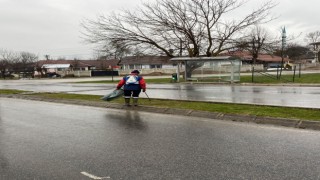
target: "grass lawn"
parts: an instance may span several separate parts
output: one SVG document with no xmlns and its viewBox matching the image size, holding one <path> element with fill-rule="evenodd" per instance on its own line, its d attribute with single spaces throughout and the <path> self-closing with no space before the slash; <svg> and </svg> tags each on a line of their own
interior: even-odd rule
<svg viewBox="0 0 320 180">
<path fill-rule="evenodd" d="M 18 90 L 12 89 L 0 89 L 0 94 L 21 94 L 19 93 L 29 92 L 27 91 Z"/>
<path fill-rule="evenodd" d="M 285 118 L 294 119 L 311 120 L 320 121 L 320 110 L 318 109 L 297 108 L 268 106 L 252 105 L 221 103 L 200 102 L 188 101 L 166 100 L 159 99 L 155 99 L 139 98 L 139 105 L 169 108 L 187 109 L 198 110 L 212 112 L 216 112 L 228 114 L 251 115 L 270 117 Z M 101 96 L 95 95 L 68 94 L 62 93 L 33 93 L 26 96 L 32 96 L 43 97 L 53 99 L 66 99 L 94 101 L 100 101 Z M 123 104 L 124 102 L 123 98 L 118 98 L 106 103 L 116 103 Z M 13 89 L 11 93 L 16 93 Z"/>
<path fill-rule="evenodd" d="M 259 75 L 256 73 L 254 77 L 254 83 L 259 83 L 268 84 L 273 83 L 271 84 L 284 83 L 289 83 L 308 84 L 320 84 L 320 74 L 316 73 L 317 74 L 301 74 L 300 78 L 298 73 L 297 75 L 296 73 L 293 83 L 293 75 L 282 75 L 280 80 L 274 79 L 266 76 L 260 75 Z M 252 83 L 252 76 L 241 76 L 240 81 L 241 79 L 241 83 Z M 275 78 L 275 75 L 274 76 Z"/>
</svg>

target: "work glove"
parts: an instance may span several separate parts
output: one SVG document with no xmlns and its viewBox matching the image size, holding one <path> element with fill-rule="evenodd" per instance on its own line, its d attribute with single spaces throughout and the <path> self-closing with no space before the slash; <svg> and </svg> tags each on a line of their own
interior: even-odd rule
<svg viewBox="0 0 320 180">
<path fill-rule="evenodd" d="M 143 89 L 143 92 L 146 92 L 146 89 Z"/>
</svg>

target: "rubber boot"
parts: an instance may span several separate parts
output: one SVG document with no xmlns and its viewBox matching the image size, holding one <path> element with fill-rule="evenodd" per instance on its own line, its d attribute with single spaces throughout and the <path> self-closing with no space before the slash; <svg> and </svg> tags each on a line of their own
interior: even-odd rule
<svg viewBox="0 0 320 180">
<path fill-rule="evenodd" d="M 134 98 L 133 100 L 133 104 L 134 106 L 138 106 L 138 98 Z"/>
<path fill-rule="evenodd" d="M 125 104 L 126 106 L 130 106 L 130 98 L 125 98 Z"/>
</svg>

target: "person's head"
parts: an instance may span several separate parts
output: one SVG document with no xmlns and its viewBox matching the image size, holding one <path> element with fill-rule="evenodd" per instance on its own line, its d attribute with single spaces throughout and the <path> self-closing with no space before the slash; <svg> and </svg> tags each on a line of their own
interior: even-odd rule
<svg viewBox="0 0 320 180">
<path fill-rule="evenodd" d="M 140 72 L 138 70 L 134 70 L 130 73 L 132 74 L 136 74 L 137 76 Z"/>
</svg>

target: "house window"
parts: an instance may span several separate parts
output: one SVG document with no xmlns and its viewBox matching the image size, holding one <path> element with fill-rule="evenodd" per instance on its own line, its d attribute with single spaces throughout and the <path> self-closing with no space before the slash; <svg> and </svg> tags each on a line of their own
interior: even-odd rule
<svg viewBox="0 0 320 180">
<path fill-rule="evenodd" d="M 140 64 L 136 64 L 134 69 L 142 69 L 142 65 Z"/>
<path fill-rule="evenodd" d="M 150 65 L 150 69 L 161 69 L 162 67 L 162 65 L 160 64 L 156 65 Z"/>
<path fill-rule="evenodd" d="M 142 65 L 140 64 L 132 64 L 128 65 L 129 69 L 142 69 Z"/>
</svg>

